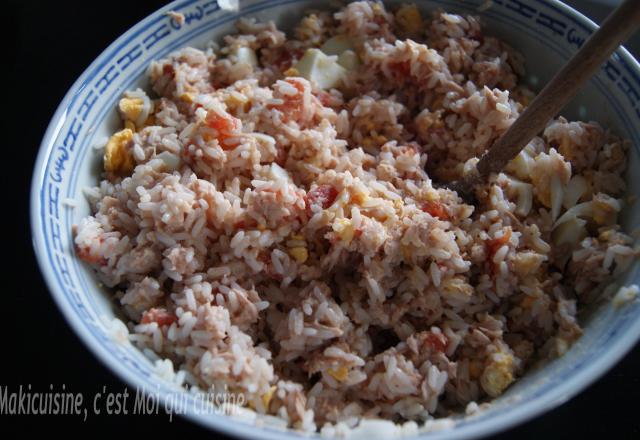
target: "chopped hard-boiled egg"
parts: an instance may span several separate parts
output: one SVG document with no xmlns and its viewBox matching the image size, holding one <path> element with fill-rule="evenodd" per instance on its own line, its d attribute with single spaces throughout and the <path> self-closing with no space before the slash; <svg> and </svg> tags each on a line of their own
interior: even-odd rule
<svg viewBox="0 0 640 440">
<path fill-rule="evenodd" d="M 189 92 L 185 92 L 179 96 L 179 99 L 185 102 L 190 104 L 194 102 L 195 98 L 195 96 L 194 94 Z"/>
<path fill-rule="evenodd" d="M 565 222 L 577 217 L 585 217 L 589 218 L 593 216 L 593 202 L 589 201 L 574 206 L 569 209 L 555 222 L 554 227 L 555 228 Z"/>
<path fill-rule="evenodd" d="M 569 209 L 574 206 L 580 199 L 589 194 L 591 190 L 588 182 L 583 176 L 579 175 L 575 175 L 570 180 L 564 193 L 563 202 L 563 208 Z"/>
<path fill-rule="evenodd" d="M 304 55 L 294 67 L 301 76 L 316 83 L 321 89 L 327 89 L 336 87 L 342 82 L 346 75 L 347 71 L 345 68 L 339 65 L 335 56 L 330 57 L 326 55 L 319 49 L 308 49 Z"/>
<path fill-rule="evenodd" d="M 578 217 L 592 219 L 598 226 L 615 224 L 617 220 L 617 215 L 622 207 L 620 201 L 605 194 L 599 193 L 595 195 L 591 201 L 581 203 L 574 206 L 567 210 L 554 224 L 554 228 L 558 228 L 562 224 L 573 219 Z"/>
<path fill-rule="evenodd" d="M 269 391 L 266 392 L 261 398 L 264 409 L 267 410 L 275 392 L 277 387 L 275 385 L 270 387 Z"/>
<path fill-rule="evenodd" d="M 531 171 L 533 167 L 534 159 L 529 152 L 524 148 L 515 158 L 511 160 L 507 167 L 507 171 L 513 174 L 520 179 L 525 180 L 530 178 Z"/>
<path fill-rule="evenodd" d="M 491 357 L 480 378 L 480 383 L 485 392 L 492 397 L 498 397 L 514 380 L 514 359 L 512 355 L 507 353 L 494 353 Z"/>
<path fill-rule="evenodd" d="M 552 243 L 557 246 L 565 245 L 565 244 L 572 248 L 578 244 L 583 239 L 587 236 L 587 232 L 586 227 L 587 221 L 577 217 L 573 217 L 559 225 L 552 231 Z"/>
<path fill-rule="evenodd" d="M 297 262 L 301 264 L 305 263 L 308 258 L 308 252 L 307 248 L 303 247 L 294 247 L 288 250 L 291 257 L 293 257 L 296 261 Z"/>
<path fill-rule="evenodd" d="M 532 251 L 524 251 L 522 252 L 518 252 L 512 259 L 513 268 L 516 273 L 523 278 L 528 275 L 535 274 L 540 268 L 543 262 L 548 259 L 545 255 Z"/>
<path fill-rule="evenodd" d="M 331 56 L 333 55 L 338 56 L 337 63 L 348 70 L 354 70 L 361 64 L 359 56 L 357 55 L 355 46 L 352 44 L 352 40 L 346 35 L 338 35 L 328 40 L 321 46 L 320 50 L 325 54 Z"/>
<path fill-rule="evenodd" d="M 340 55 L 344 52 L 349 50 L 355 52 L 355 48 L 352 43 L 351 39 L 346 35 L 338 35 L 327 40 L 320 48 L 323 53 L 327 55 Z"/>
<path fill-rule="evenodd" d="M 593 196 L 593 220 L 599 225 L 611 225 L 617 223 L 617 214 L 622 208 L 620 203 L 618 200 L 603 193 L 599 193 Z"/>
<path fill-rule="evenodd" d="M 340 366 L 342 367 L 334 368 L 328 368 L 327 373 L 339 382 L 343 381 L 347 378 L 348 374 L 348 368 L 344 366 Z"/>
<path fill-rule="evenodd" d="M 244 94 L 238 93 L 232 93 L 227 96 L 228 97 L 224 100 L 228 107 L 237 108 L 245 105 L 249 102 L 249 98 L 247 98 Z"/>
<path fill-rule="evenodd" d="M 118 103 L 118 108 L 120 116 L 124 123 L 124 127 L 130 129 L 134 132 L 144 127 L 155 123 L 155 119 L 153 115 L 154 104 L 142 90 L 138 89 L 133 91 L 127 91 Z"/>
<path fill-rule="evenodd" d="M 112 135 L 105 146 L 104 163 L 104 167 L 105 171 L 120 175 L 125 175 L 130 173 L 134 167 L 134 160 L 131 152 L 128 146 L 133 137 L 133 131 L 127 128 Z"/>
<path fill-rule="evenodd" d="M 351 202 L 354 203 L 358 205 L 362 205 L 369 198 L 367 194 L 364 192 L 358 189 L 354 189 L 351 195 Z"/>
<path fill-rule="evenodd" d="M 360 60 L 357 54 L 352 50 L 346 50 L 338 56 L 337 63 L 343 67 L 348 70 L 354 70 L 358 68 L 360 64 Z"/>
<path fill-rule="evenodd" d="M 532 185 L 515 179 L 510 179 L 510 184 L 509 191 L 515 193 L 517 198 L 516 201 L 516 208 L 515 212 L 520 215 L 524 216 L 528 215 L 532 207 L 533 199 L 533 189 Z"/>
<path fill-rule="evenodd" d="M 134 123 L 138 120 L 142 111 L 144 106 L 144 102 L 142 98 L 135 98 L 123 97 L 119 102 L 118 108 L 122 117 L 125 121 L 130 121 Z"/>
<path fill-rule="evenodd" d="M 296 76 L 300 76 L 300 72 L 295 68 L 294 67 L 290 67 L 290 68 L 285 71 L 284 70 L 284 75 L 288 77 Z"/>
<path fill-rule="evenodd" d="M 404 5 L 396 12 L 395 16 L 397 24 L 399 25 L 401 29 L 410 34 L 416 34 L 420 32 L 423 28 L 423 20 L 421 14 L 416 5 Z"/>
<path fill-rule="evenodd" d="M 245 46 L 241 46 L 236 48 L 232 49 L 230 55 L 234 57 L 238 63 L 245 63 L 250 65 L 253 67 L 258 67 L 258 60 L 254 50 Z"/>
<path fill-rule="evenodd" d="M 542 152 L 535 157 L 531 171 L 531 180 L 535 189 L 535 194 L 539 202 L 546 207 L 551 209 L 551 217 L 555 220 L 559 214 L 562 206 L 565 188 L 569 182 L 571 177 L 571 166 L 555 149 L 551 148 L 549 153 Z"/>
<path fill-rule="evenodd" d="M 354 236 L 355 230 L 353 225 L 350 219 L 344 218 L 334 220 L 332 227 L 338 237 L 347 244 L 351 242 Z"/>
<path fill-rule="evenodd" d="M 551 216 L 553 220 L 557 219 L 561 209 L 564 197 L 564 191 L 565 187 L 560 179 L 556 174 L 551 177 L 550 195 L 551 203 Z"/>
<path fill-rule="evenodd" d="M 441 290 L 445 298 L 454 298 L 458 301 L 465 301 L 471 298 L 474 292 L 474 290 L 472 286 L 461 278 L 457 277 L 447 279 L 443 280 L 441 284 Z"/>
</svg>

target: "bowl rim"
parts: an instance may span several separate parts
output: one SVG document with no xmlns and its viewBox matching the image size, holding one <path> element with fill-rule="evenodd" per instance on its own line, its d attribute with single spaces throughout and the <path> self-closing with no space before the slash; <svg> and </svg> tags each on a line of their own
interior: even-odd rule
<svg viewBox="0 0 640 440">
<path fill-rule="evenodd" d="M 132 36 L 137 30 L 167 12 L 185 7 L 198 0 L 174 0 L 164 6 L 157 9 L 135 24 L 117 38 L 94 59 L 67 91 L 50 120 L 40 145 L 34 165 L 30 188 L 30 223 L 33 247 L 41 274 L 55 303 L 76 335 L 97 359 L 129 387 L 138 387 L 140 380 L 127 365 L 121 363 L 98 341 L 84 329 L 81 319 L 65 298 L 62 287 L 58 284 L 45 256 L 46 244 L 43 231 L 39 227 L 39 214 L 42 207 L 39 195 L 45 175 L 46 160 L 53 150 L 55 141 L 66 120 L 66 111 L 73 99 L 82 91 L 90 73 L 125 39 Z M 414 438 L 428 436 L 432 439 L 459 439 L 478 438 L 501 432 L 530 420 L 559 406 L 581 392 L 611 369 L 640 339 L 640 319 L 636 319 L 625 333 L 608 347 L 606 356 L 599 356 L 553 390 L 528 401 L 513 406 L 509 410 L 464 426 L 443 431 L 419 432 Z M 202 415 L 187 411 L 179 415 L 204 427 L 238 438 L 249 438 L 276 439 L 284 437 L 297 438 L 309 435 L 302 432 L 290 430 L 280 431 L 269 429 L 219 414 Z M 599 27 L 583 14 L 558 0 L 536 0 L 536 2 L 550 5 L 592 32 Z M 623 46 L 615 52 L 636 76 L 640 76 L 640 64 Z M 164 405 L 170 397 L 168 393 L 161 393 L 157 396 Z M 418 3 L 422 0 L 412 0 Z"/>
</svg>

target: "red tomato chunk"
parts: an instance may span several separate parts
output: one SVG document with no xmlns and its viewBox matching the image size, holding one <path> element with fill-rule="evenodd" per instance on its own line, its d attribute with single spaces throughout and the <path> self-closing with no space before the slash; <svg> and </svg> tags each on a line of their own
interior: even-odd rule
<svg viewBox="0 0 640 440">
<path fill-rule="evenodd" d="M 441 220 L 448 220 L 449 216 L 444 206 L 441 202 L 437 201 L 428 201 L 422 204 L 421 209 L 429 214 L 433 217 L 439 218 Z"/>
<path fill-rule="evenodd" d="M 206 122 L 207 126 L 217 131 L 217 139 L 223 149 L 229 149 L 234 147 L 232 146 L 228 146 L 224 141 L 228 138 L 234 136 L 234 132 L 238 130 L 239 126 L 238 120 L 233 117 L 228 117 L 222 116 L 214 112 L 209 112 L 207 115 Z"/>
<path fill-rule="evenodd" d="M 148 324 L 154 322 L 156 322 L 160 327 L 165 326 L 170 326 L 173 322 L 177 321 L 177 317 L 175 315 L 168 312 L 164 309 L 157 308 L 151 308 L 150 310 L 143 312 L 142 318 L 140 322 L 143 324 Z"/>
<path fill-rule="evenodd" d="M 447 341 L 445 335 L 431 333 L 427 336 L 426 341 L 431 347 L 437 351 L 441 352 L 445 351 L 447 345 Z"/>
<path fill-rule="evenodd" d="M 326 209 L 331 206 L 334 202 L 338 194 L 337 190 L 333 186 L 329 185 L 321 185 L 307 193 L 306 198 L 307 205 L 308 209 L 311 205 L 320 205 L 322 209 Z"/>
</svg>

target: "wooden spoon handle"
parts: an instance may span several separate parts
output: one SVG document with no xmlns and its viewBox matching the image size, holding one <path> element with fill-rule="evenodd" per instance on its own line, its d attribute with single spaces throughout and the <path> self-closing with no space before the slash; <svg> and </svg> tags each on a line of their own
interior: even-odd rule
<svg viewBox="0 0 640 440">
<path fill-rule="evenodd" d="M 633 33 L 640 25 L 640 0 L 625 0 L 605 21 L 602 25 L 583 45 L 564 67 L 556 74 L 513 124 L 504 135 L 500 137 L 478 162 L 477 167 L 478 174 L 471 176 L 472 182 L 485 181 L 491 173 L 498 173 L 518 154 L 531 139 L 543 130 L 550 119 L 554 117 L 609 57 L 613 51 Z"/>
</svg>

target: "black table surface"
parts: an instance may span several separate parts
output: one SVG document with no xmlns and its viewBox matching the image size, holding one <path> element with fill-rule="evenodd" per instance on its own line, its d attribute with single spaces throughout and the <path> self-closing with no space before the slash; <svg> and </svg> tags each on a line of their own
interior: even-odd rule
<svg viewBox="0 0 640 440">
<path fill-rule="evenodd" d="M 15 392 L 22 386 L 40 392 L 64 390 L 81 394 L 88 405 L 97 392 L 123 392 L 125 385 L 95 358 L 72 331 L 57 309 L 44 283 L 34 257 L 29 226 L 29 188 L 34 160 L 47 125 L 62 97 L 80 74 L 104 48 L 130 27 L 161 5 L 154 1 L 112 0 L 108 2 L 11 1 L 3 3 L 2 22 L 4 48 L 2 67 L 6 95 L 1 133 L 10 135 L 0 148 L 1 179 L 10 200 L 1 220 L 7 224 L 5 246 L 6 252 L 3 274 L 10 281 L 3 293 L 5 300 L 0 307 L 5 335 L 1 358 L 0 392 Z M 533 439 L 566 437 L 583 438 L 611 436 L 617 439 L 640 438 L 640 417 L 637 404 L 640 393 L 640 346 L 637 346 L 611 371 L 572 400 L 538 418 L 494 437 L 498 439 L 519 438 Z M 38 416 L 8 415 L 5 410 L 0 416 L 0 429 L 18 428 L 24 433 L 46 430 L 79 434 L 121 434 L 123 428 L 153 435 L 193 435 L 224 438 L 221 434 L 206 430 L 182 418 L 169 419 L 168 415 L 110 415 L 89 413 L 87 417 L 71 415 L 59 416 L 48 415 Z"/>
</svg>

